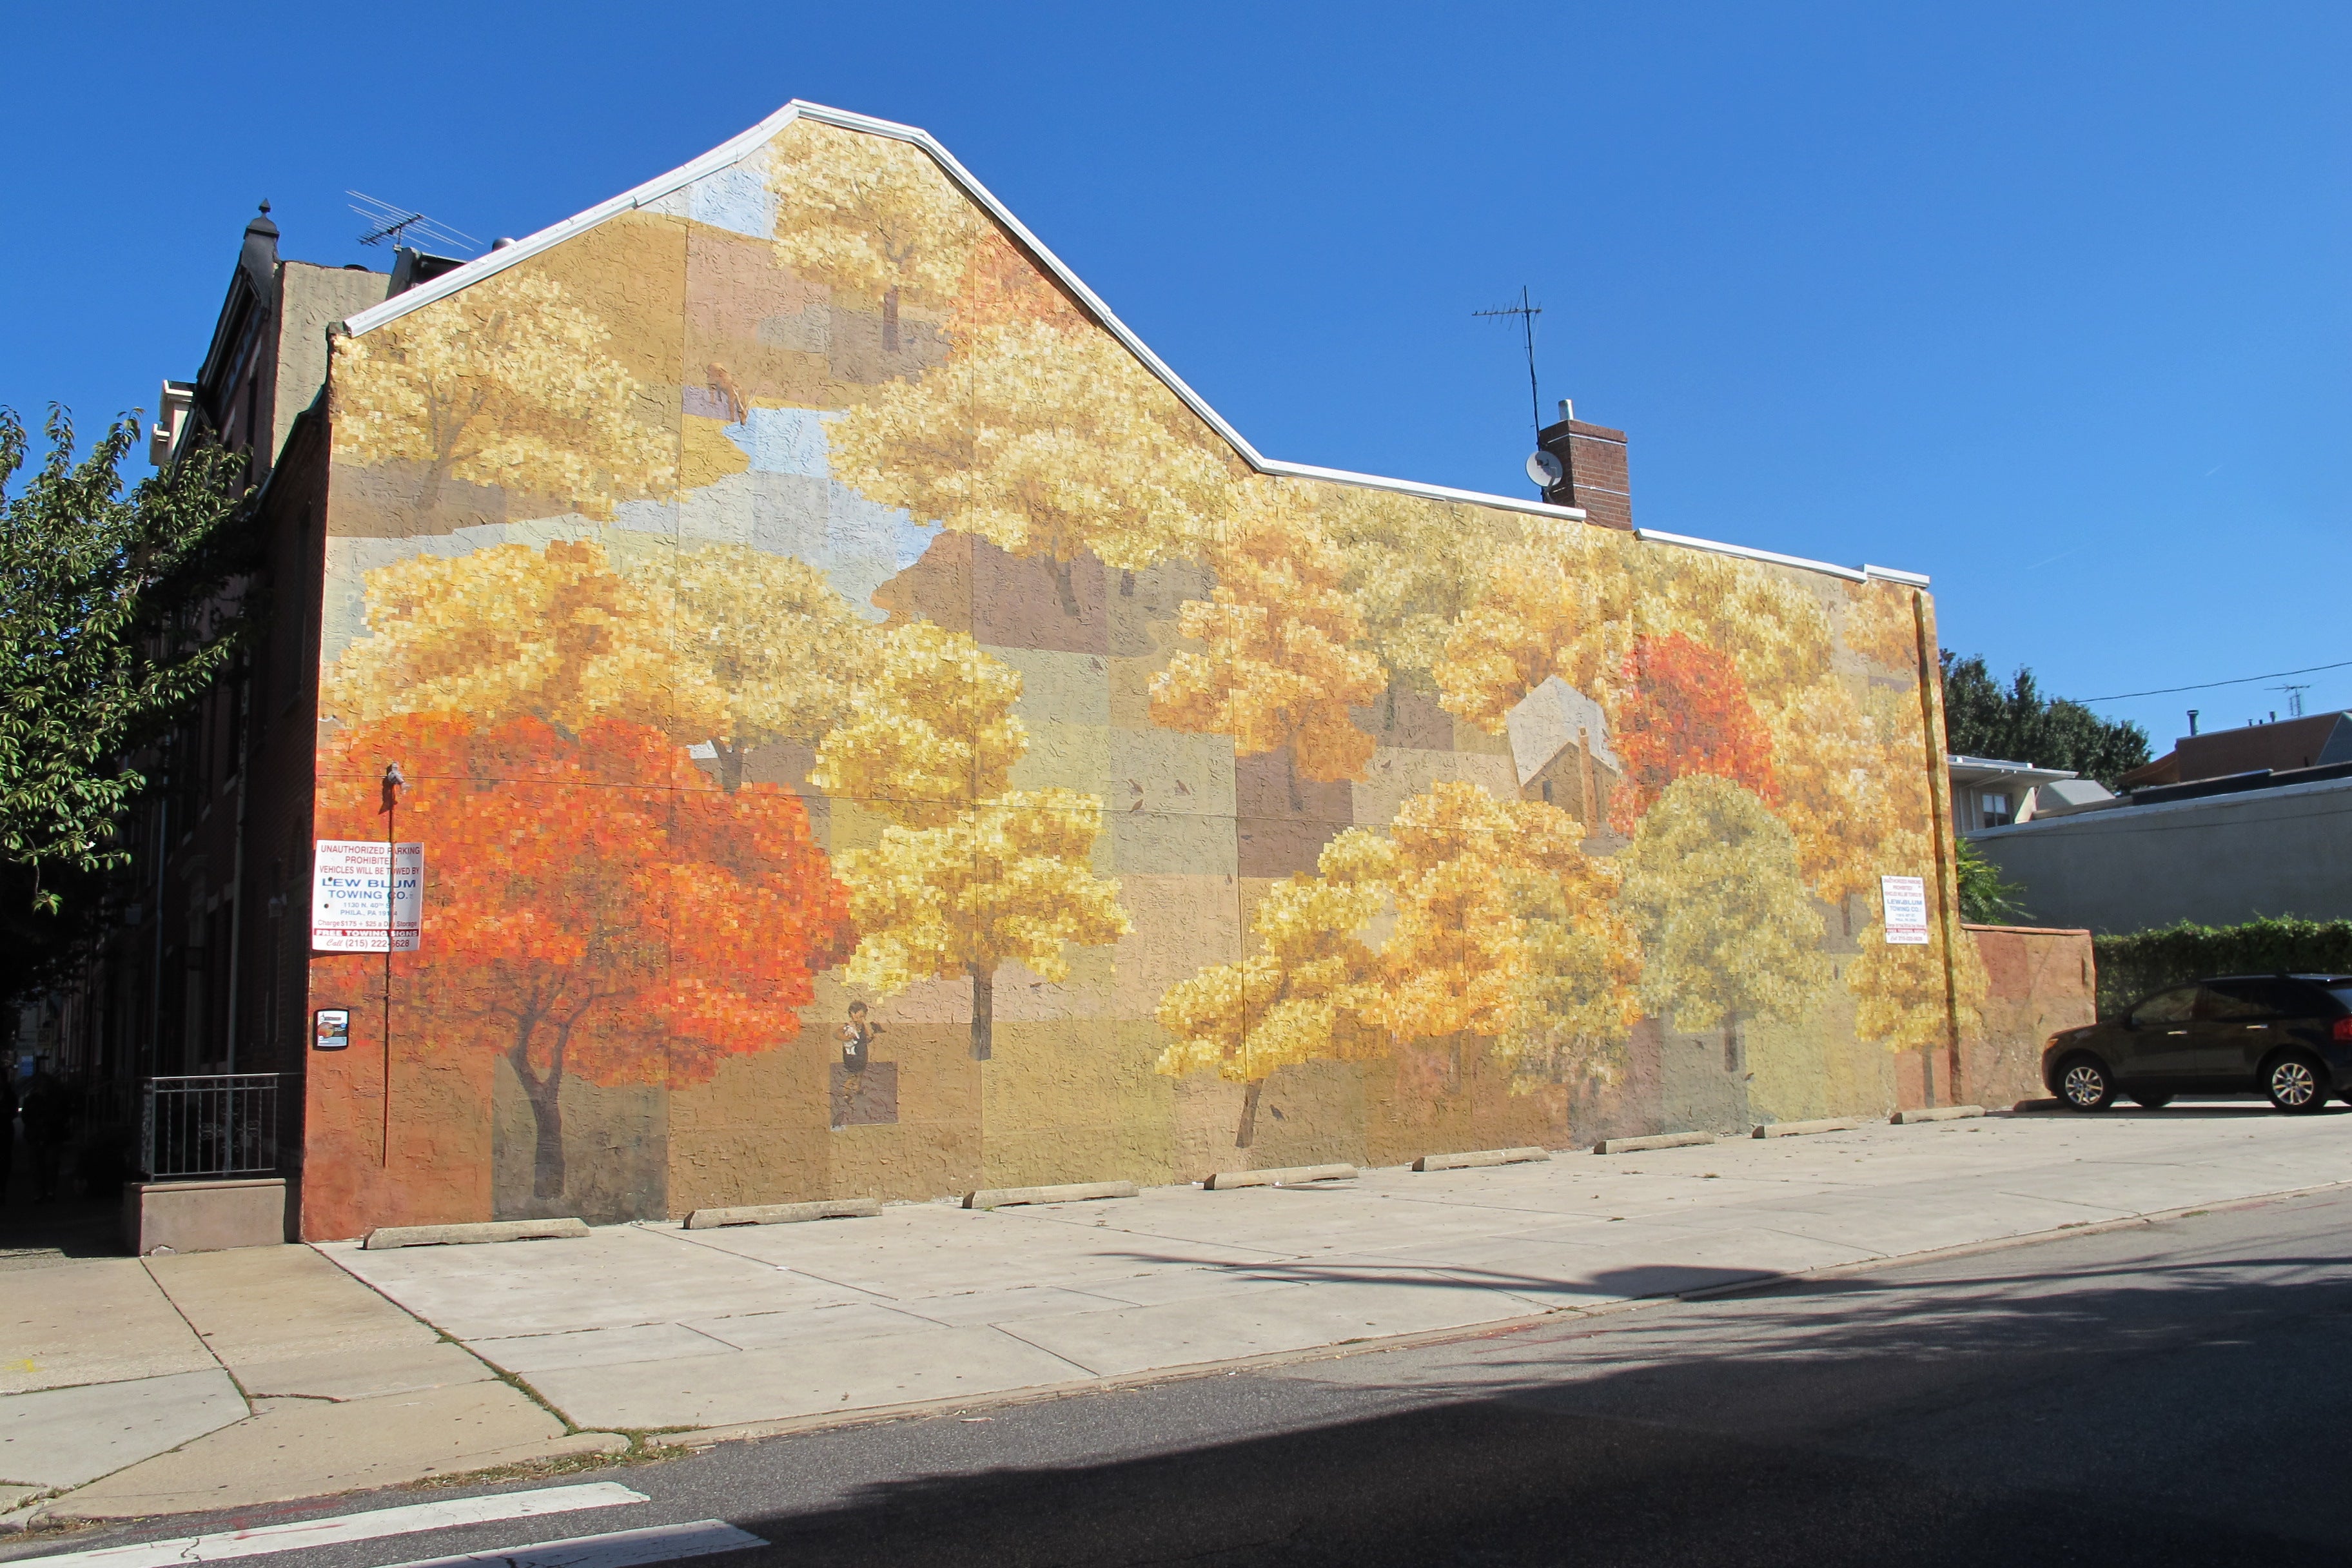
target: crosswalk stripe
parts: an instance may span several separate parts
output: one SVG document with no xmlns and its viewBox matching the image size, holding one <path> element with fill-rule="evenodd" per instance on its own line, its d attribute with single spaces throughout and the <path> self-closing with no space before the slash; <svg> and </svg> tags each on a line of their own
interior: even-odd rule
<svg viewBox="0 0 2352 1568">
<path fill-rule="evenodd" d="M 626 1568 L 768 1545 L 766 1541 L 719 1520 L 707 1520 L 394 1564 L 394 1568 Z"/>
<path fill-rule="evenodd" d="M 642 1502 L 646 1495 L 614 1482 L 598 1482 L 453 1500 L 218 1533 L 16 1560 L 26 1564 L 74 1564 L 78 1568 L 170 1568 L 447 1528 Z"/>
</svg>

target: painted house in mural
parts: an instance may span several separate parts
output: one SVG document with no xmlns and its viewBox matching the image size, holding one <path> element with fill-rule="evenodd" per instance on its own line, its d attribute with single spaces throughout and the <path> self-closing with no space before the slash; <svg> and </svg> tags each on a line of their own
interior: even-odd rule
<svg viewBox="0 0 2352 1568">
<path fill-rule="evenodd" d="M 1424 1152 L 1854 1112 L 1945 1097 L 1985 978 L 1950 907 L 1932 607 L 1916 576 L 1828 565 L 1633 529 L 1620 432 L 1566 422 L 1544 433 L 1587 479 L 1582 508 L 1276 463 L 1254 451 L 930 139 L 917 131 L 796 104 L 715 152 L 572 220 L 347 312 L 260 503 L 274 542 L 269 733 L 247 731 L 237 856 L 272 911 L 244 959 L 249 1056 L 303 1077 L 289 1121 L 306 1237 L 349 1237 L 376 1226 L 571 1213 L 611 1221 L 728 1205 L 1115 1178 L 1172 1183 L 1239 1163 L 1393 1163 Z M 319 841 L 421 845 L 423 914 L 413 952 L 318 952 L 300 918 Z M 1885 940 L 1882 878 L 1919 878 L 1932 914 L 1924 942 Z M 305 1050 L 320 1012 L 348 1016 L 347 1047 Z"/>
</svg>

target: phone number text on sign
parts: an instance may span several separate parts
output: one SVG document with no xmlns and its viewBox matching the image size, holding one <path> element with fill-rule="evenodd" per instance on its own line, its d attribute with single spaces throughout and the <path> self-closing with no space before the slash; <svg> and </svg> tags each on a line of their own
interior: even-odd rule
<svg viewBox="0 0 2352 1568">
<path fill-rule="evenodd" d="M 423 900 L 424 846 L 420 843 L 390 844 L 374 841 L 318 840 L 312 905 L 313 952 L 357 952 L 415 951 L 419 947 Z"/>
</svg>

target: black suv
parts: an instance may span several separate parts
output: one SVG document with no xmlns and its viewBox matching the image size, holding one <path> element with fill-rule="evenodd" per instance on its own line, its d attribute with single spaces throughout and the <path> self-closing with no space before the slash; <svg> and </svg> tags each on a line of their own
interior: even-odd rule
<svg viewBox="0 0 2352 1568">
<path fill-rule="evenodd" d="M 2043 1080 L 2069 1110 L 2095 1112 L 2107 1108 L 2118 1093 L 2150 1110 L 2161 1108 L 2179 1093 L 2219 1094 L 2261 1091 L 2282 1111 L 2306 1113 L 2322 1110 L 2332 1093 L 2352 1101 L 2352 975 L 2283 974 L 2215 977 L 2163 990 L 2136 1004 L 2121 1017 L 2053 1035 L 2042 1054 Z"/>
</svg>

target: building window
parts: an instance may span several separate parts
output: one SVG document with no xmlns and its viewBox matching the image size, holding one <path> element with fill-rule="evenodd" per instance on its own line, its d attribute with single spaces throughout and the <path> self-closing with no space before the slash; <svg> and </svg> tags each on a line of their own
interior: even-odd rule
<svg viewBox="0 0 2352 1568">
<path fill-rule="evenodd" d="M 1998 794 L 1982 794 L 1979 798 L 1982 819 L 1981 826 L 1988 828 L 2010 825 L 2014 817 L 2007 795 Z"/>
</svg>

